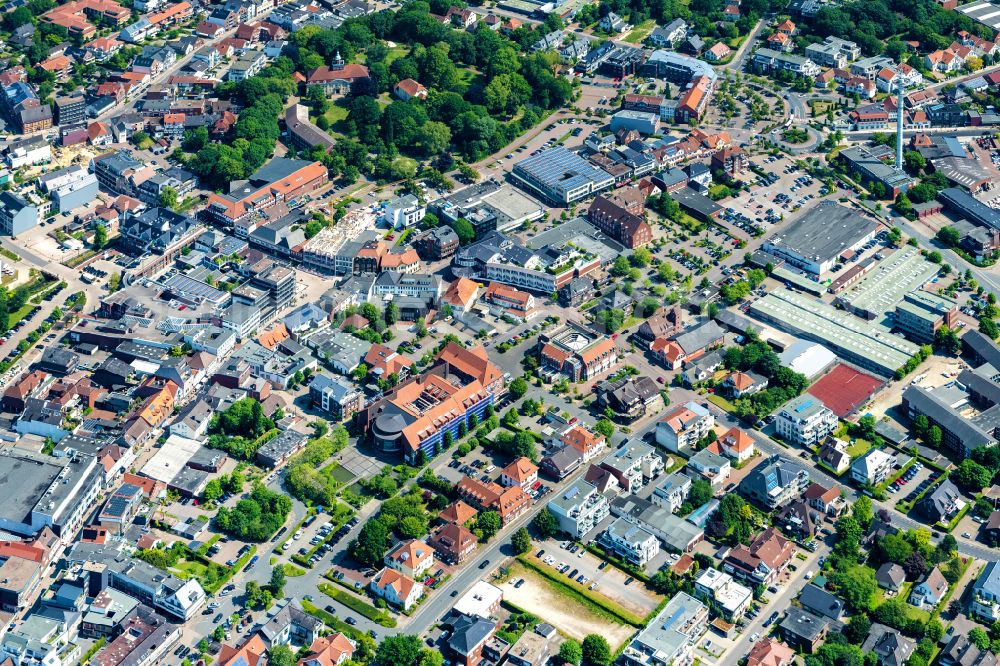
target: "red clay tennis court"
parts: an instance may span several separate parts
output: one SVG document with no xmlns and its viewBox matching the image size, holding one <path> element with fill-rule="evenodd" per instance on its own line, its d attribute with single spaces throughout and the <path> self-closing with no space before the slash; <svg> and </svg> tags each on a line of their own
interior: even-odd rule
<svg viewBox="0 0 1000 666">
<path fill-rule="evenodd" d="M 819 399 L 839 417 L 843 418 L 852 413 L 867 401 L 883 384 L 882 380 L 843 364 L 838 364 L 829 372 L 808 389 L 808 393 Z"/>
</svg>

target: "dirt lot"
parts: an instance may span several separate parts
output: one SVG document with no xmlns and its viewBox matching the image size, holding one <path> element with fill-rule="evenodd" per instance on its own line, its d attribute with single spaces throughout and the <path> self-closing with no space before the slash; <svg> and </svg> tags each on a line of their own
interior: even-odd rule
<svg viewBox="0 0 1000 666">
<path fill-rule="evenodd" d="M 538 565 L 553 568 L 564 562 L 574 569 L 578 569 L 579 573 L 598 583 L 599 587 L 596 591 L 627 610 L 640 616 L 648 616 L 664 598 L 643 588 L 640 582 L 625 583 L 631 576 L 612 565 L 606 566 L 603 570 L 598 569 L 602 559 L 583 549 L 574 554 L 562 548 L 560 542 L 553 540 L 547 540 L 540 545 L 545 551 L 544 559 L 551 556 L 556 561 L 550 565 L 539 560 Z M 567 584 L 583 588 L 587 586 L 566 577 Z"/>
<path fill-rule="evenodd" d="M 912 374 L 901 382 L 893 381 L 864 408 L 865 413 L 870 413 L 878 419 L 887 415 L 899 417 L 895 409 L 900 404 L 902 392 L 912 383 L 925 388 L 936 388 L 954 380 L 960 370 L 967 366 L 961 359 L 932 356 Z"/>
<path fill-rule="evenodd" d="M 632 627 L 614 622 L 606 616 L 599 615 L 559 593 L 553 583 L 516 563 L 510 570 L 513 578 L 524 578 L 525 582 L 518 588 L 511 585 L 504 585 L 504 595 L 506 600 L 520 608 L 541 618 L 555 626 L 562 634 L 580 641 L 589 634 L 594 633 L 604 636 L 614 651 L 628 640 L 634 632 Z"/>
</svg>

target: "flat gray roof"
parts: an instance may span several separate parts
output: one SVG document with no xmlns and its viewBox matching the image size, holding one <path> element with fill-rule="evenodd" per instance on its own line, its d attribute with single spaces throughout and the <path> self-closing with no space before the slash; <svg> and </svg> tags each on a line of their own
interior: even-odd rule
<svg viewBox="0 0 1000 666">
<path fill-rule="evenodd" d="M 768 294 L 751 304 L 750 309 L 753 314 L 774 322 L 786 330 L 803 336 L 830 347 L 833 351 L 851 355 L 852 362 L 864 362 L 868 367 L 877 366 L 886 374 L 890 374 L 903 365 L 918 352 L 919 346 L 893 334 L 879 324 L 863 320 L 833 307 L 820 300 L 785 290 L 780 290 Z"/>
<path fill-rule="evenodd" d="M 31 524 L 30 514 L 43 494 L 47 490 L 63 468 L 61 465 L 46 462 L 25 456 L 13 454 L 9 455 L 0 455 L 0 485 L 6 498 L 0 509 L 0 518 L 13 522 Z"/>
<path fill-rule="evenodd" d="M 862 217 L 852 210 L 830 201 L 822 201 L 814 207 L 792 221 L 768 239 L 768 243 L 812 261 L 821 262 L 833 259 L 875 231 L 878 225 L 875 221 Z"/>
<path fill-rule="evenodd" d="M 886 258 L 847 291 L 838 297 L 838 301 L 848 305 L 856 310 L 861 310 L 881 315 L 895 307 L 908 293 L 919 288 L 938 273 L 940 267 L 924 259 L 918 248 L 906 245 Z"/>
</svg>

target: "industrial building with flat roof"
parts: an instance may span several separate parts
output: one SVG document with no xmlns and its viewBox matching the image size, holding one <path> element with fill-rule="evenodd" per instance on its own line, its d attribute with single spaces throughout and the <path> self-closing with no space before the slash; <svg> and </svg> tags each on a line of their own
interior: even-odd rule
<svg viewBox="0 0 1000 666">
<path fill-rule="evenodd" d="M 978 23 L 994 31 L 1000 30 L 1000 6 L 992 2 L 985 0 L 981 0 L 964 5 L 956 10 L 967 16 Z"/>
<path fill-rule="evenodd" d="M 922 256 L 918 248 L 906 245 L 881 261 L 852 287 L 838 296 L 834 302 L 860 317 L 867 319 L 881 319 L 886 312 L 890 311 L 909 293 L 920 288 L 936 275 L 940 270 L 939 266 L 928 261 Z"/>
<path fill-rule="evenodd" d="M 842 150 L 839 155 L 847 164 L 849 168 L 861 177 L 869 187 L 874 181 L 882 184 L 886 191 L 886 196 L 893 198 L 906 191 L 915 180 L 904 171 L 887 162 L 895 158 L 893 149 L 887 146 L 870 146 L 860 145 Z"/>
<path fill-rule="evenodd" d="M 512 175 L 527 188 L 539 194 L 545 199 L 559 205 L 567 204 L 584 198 L 612 186 L 615 177 L 565 148 L 557 146 L 536 155 L 517 162 L 512 171 Z"/>
<path fill-rule="evenodd" d="M 878 222 L 861 216 L 854 211 L 830 201 L 822 201 L 774 234 L 764 244 L 762 249 L 783 259 L 787 262 L 808 272 L 819 275 L 830 270 L 844 252 L 856 250 L 874 237 L 878 230 Z"/>
<path fill-rule="evenodd" d="M 992 208 L 966 191 L 955 187 L 939 191 L 937 198 L 948 210 L 977 224 L 993 229 L 1000 229 L 1000 210 Z"/>
<path fill-rule="evenodd" d="M 788 332 L 824 345 L 846 360 L 883 376 L 891 376 L 920 350 L 918 345 L 894 335 L 886 328 L 880 324 L 859 319 L 819 300 L 789 291 L 782 290 L 770 293 L 750 305 L 751 314 Z"/>
</svg>

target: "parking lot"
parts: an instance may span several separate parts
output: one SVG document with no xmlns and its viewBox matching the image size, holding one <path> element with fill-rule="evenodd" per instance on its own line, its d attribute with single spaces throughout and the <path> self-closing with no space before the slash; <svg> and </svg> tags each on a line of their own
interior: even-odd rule
<svg viewBox="0 0 1000 666">
<path fill-rule="evenodd" d="M 307 518 L 302 527 L 295 531 L 280 547 L 275 549 L 275 554 L 283 553 L 289 558 L 296 552 L 300 555 L 305 556 L 315 547 L 323 543 L 310 558 L 310 563 L 314 566 L 335 547 L 339 540 L 343 538 L 357 523 L 357 519 L 353 518 L 334 532 L 335 526 L 330 515 L 325 513 L 315 515 Z"/>
<path fill-rule="evenodd" d="M 534 555 L 536 562 L 566 576 L 567 584 L 585 587 L 590 591 L 599 593 L 632 613 L 643 617 L 652 612 L 663 598 L 644 587 L 643 583 L 580 546 L 567 541 L 549 539 L 540 543 Z"/>
<path fill-rule="evenodd" d="M 917 495 L 913 494 L 917 492 L 928 484 L 931 474 L 931 470 L 925 469 L 923 463 L 917 461 L 899 473 L 892 483 L 888 484 L 887 489 L 888 493 L 897 497 L 901 497 L 910 501 Z"/>
<path fill-rule="evenodd" d="M 736 196 L 722 202 L 726 209 L 722 217 L 722 223 L 735 228 L 753 237 L 760 236 L 768 232 L 769 227 L 779 224 L 782 220 L 803 207 L 832 193 L 826 184 L 814 178 L 794 164 L 790 158 L 770 156 L 759 160 L 758 166 L 768 173 L 767 177 L 757 176 L 753 185 Z"/>
</svg>

